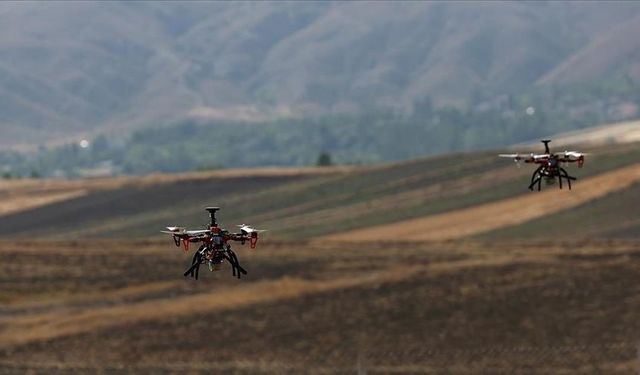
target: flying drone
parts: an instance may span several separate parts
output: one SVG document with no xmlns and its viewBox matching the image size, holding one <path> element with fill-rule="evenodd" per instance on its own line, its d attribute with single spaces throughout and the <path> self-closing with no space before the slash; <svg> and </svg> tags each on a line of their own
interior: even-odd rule
<svg viewBox="0 0 640 375">
<path fill-rule="evenodd" d="M 239 233 L 232 233 L 219 227 L 216 217 L 216 212 L 221 209 L 218 207 L 206 207 L 205 210 L 209 212 L 211 220 L 208 229 L 198 230 L 187 230 L 183 227 L 166 227 L 167 230 L 160 232 L 172 235 L 174 243 L 178 247 L 183 246 L 185 252 L 188 252 L 190 243 L 202 243 L 198 249 L 194 254 L 191 265 L 184 273 L 185 277 L 189 276 L 198 279 L 199 269 L 200 265 L 206 263 L 211 271 L 220 269 L 221 264 L 227 261 L 231 266 L 233 275 L 240 279 L 242 275 L 246 275 L 247 271 L 241 267 L 237 256 L 231 247 L 230 241 L 240 242 L 243 246 L 246 242 L 249 242 L 251 249 L 255 249 L 258 239 L 258 234 L 264 230 L 258 230 L 244 224 L 238 225 L 239 229 Z"/>
<path fill-rule="evenodd" d="M 534 171 L 531 177 L 531 182 L 528 188 L 532 191 L 537 183 L 537 190 L 540 191 L 543 178 L 547 184 L 553 184 L 557 177 L 559 184 L 559 188 L 563 189 L 563 178 L 567 181 L 569 189 L 571 191 L 571 181 L 575 181 L 577 178 L 569 175 L 567 171 L 561 167 L 561 163 L 572 163 L 577 162 L 580 169 L 584 163 L 584 157 L 586 154 L 574 151 L 564 151 L 564 153 L 551 153 L 549 147 L 550 140 L 541 140 L 545 147 L 545 154 L 536 154 L 532 153 L 528 155 L 524 154 L 500 154 L 499 157 L 513 158 L 516 163 L 524 162 L 538 164 L 538 168 Z"/>
</svg>

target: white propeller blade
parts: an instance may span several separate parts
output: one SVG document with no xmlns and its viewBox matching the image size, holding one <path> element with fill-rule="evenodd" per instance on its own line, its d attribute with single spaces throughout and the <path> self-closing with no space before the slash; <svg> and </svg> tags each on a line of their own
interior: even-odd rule
<svg viewBox="0 0 640 375">
<path fill-rule="evenodd" d="M 237 226 L 241 229 L 241 231 L 245 232 L 248 234 L 252 233 L 253 232 L 259 233 L 267 231 L 268 230 L 257 229 L 253 228 L 250 226 L 243 224 Z"/>
<path fill-rule="evenodd" d="M 185 232 L 185 233 L 191 235 L 198 235 L 208 233 L 211 231 L 209 230 L 190 230 Z"/>
<path fill-rule="evenodd" d="M 180 234 L 185 233 L 185 229 L 186 230 L 184 227 L 166 227 L 167 231 L 160 231 L 163 233 L 176 234 Z"/>
<path fill-rule="evenodd" d="M 588 155 L 590 154 L 584 153 L 583 153 L 575 151 L 565 151 L 564 154 L 567 157 L 574 157 L 578 158 L 582 156 Z"/>
</svg>

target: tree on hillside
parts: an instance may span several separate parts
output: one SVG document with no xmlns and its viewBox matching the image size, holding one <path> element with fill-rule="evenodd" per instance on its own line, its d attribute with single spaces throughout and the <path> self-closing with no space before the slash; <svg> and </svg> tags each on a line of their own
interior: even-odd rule
<svg viewBox="0 0 640 375">
<path fill-rule="evenodd" d="M 318 157 L 316 165 L 322 167 L 326 166 L 330 166 L 333 164 L 331 159 L 331 155 L 327 152 L 321 152 Z"/>
</svg>

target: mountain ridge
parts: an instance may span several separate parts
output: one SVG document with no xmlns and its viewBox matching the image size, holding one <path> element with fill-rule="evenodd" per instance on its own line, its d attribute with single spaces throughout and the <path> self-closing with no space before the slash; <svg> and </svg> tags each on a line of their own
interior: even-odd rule
<svg viewBox="0 0 640 375">
<path fill-rule="evenodd" d="M 634 59 L 639 44 L 629 42 L 629 33 L 614 31 L 622 23 L 634 29 L 634 19 L 640 15 L 640 4 L 620 2 L 614 4 L 566 3 L 368 3 L 316 3 L 294 4 L 252 3 L 107 3 L 73 4 L 75 5 L 13 3 L 0 5 L 0 141 L 3 147 L 70 141 L 101 134 L 125 134 L 139 127 L 163 125 L 205 113 L 232 119 L 248 112 L 263 118 L 316 115 L 333 112 L 360 112 L 379 105 L 411 112 L 415 102 L 430 98 L 435 105 L 465 105 L 478 91 L 490 96 L 524 90 L 535 85 L 552 86 L 570 81 L 602 79 L 615 72 L 638 80 L 640 72 Z M 597 41 L 602 38 L 625 53 L 599 56 L 596 68 L 580 68 L 585 56 L 595 56 L 605 47 Z"/>
</svg>

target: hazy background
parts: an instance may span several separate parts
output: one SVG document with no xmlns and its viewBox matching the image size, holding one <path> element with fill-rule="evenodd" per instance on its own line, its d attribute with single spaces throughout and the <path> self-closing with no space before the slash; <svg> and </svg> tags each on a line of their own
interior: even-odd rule
<svg viewBox="0 0 640 375">
<path fill-rule="evenodd" d="M 474 374 L 638 373 L 640 362 L 640 2 L 258 2 L 0 2 L 0 374 L 140 373 L 145 374 Z M 167 226 L 207 227 L 206 206 L 220 206 L 219 223 L 233 232 L 241 222 L 263 229 L 257 249 L 232 244 L 248 274 L 239 281 L 226 263 L 215 273 L 203 265 L 197 281 L 183 276 L 198 244 L 186 252 L 160 231 Z M 539 138 L 552 136 L 552 150 L 576 149 L 587 154 L 583 169 L 569 163 L 573 190 L 547 179 L 540 192 L 527 190 L 534 169 L 497 156 L 497 152 L 543 151 Z"/>
<path fill-rule="evenodd" d="M 12 2 L 0 4 L 0 166 L 5 177 L 142 173 L 244 166 L 315 164 L 320 154 L 326 151 L 336 163 L 372 163 L 454 151 L 498 147 L 559 132 L 638 117 L 640 98 L 640 8 L 638 2 L 533 2 L 71 2 L 39 3 Z"/>
</svg>

